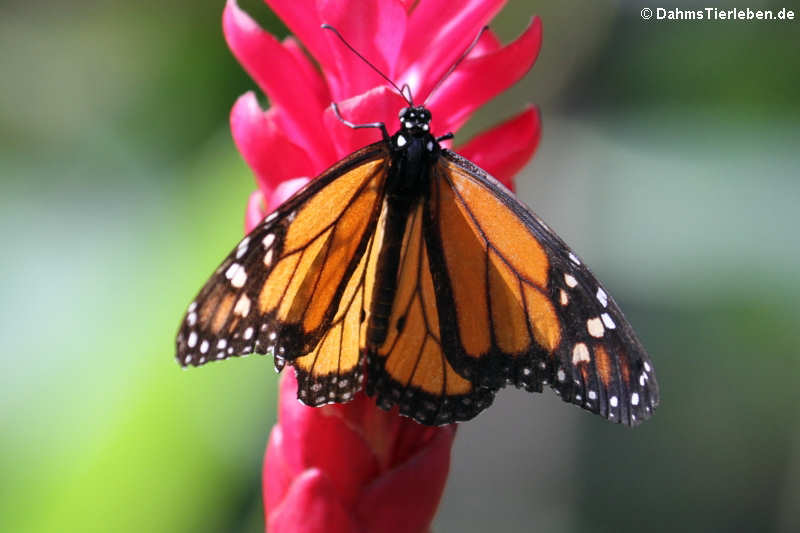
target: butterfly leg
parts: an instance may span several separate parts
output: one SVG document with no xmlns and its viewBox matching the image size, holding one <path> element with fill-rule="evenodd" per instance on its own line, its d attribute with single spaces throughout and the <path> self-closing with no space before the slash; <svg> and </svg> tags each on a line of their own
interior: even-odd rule
<svg viewBox="0 0 800 533">
<path fill-rule="evenodd" d="M 389 142 L 390 137 L 384 123 L 379 122 L 360 124 L 355 124 L 343 118 L 339 111 L 338 106 L 335 102 L 331 102 L 331 107 L 339 121 L 348 127 L 352 129 L 375 128 L 380 128 L 384 142 Z"/>
</svg>

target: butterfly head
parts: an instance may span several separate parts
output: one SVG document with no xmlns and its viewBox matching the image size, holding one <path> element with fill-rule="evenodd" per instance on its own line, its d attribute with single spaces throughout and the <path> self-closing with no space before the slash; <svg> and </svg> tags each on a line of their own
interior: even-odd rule
<svg viewBox="0 0 800 533">
<path fill-rule="evenodd" d="M 401 129 L 408 134 L 418 136 L 428 133 L 430 129 L 431 112 L 423 106 L 413 106 L 404 108 L 399 112 L 399 117 L 401 124 Z"/>
</svg>

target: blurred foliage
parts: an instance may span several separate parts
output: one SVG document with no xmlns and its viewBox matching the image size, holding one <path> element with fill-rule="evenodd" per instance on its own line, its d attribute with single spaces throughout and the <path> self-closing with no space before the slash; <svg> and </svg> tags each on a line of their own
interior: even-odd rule
<svg viewBox="0 0 800 533">
<path fill-rule="evenodd" d="M 777 22 L 768 24 L 704 22 L 692 23 L 653 21 L 646 23 L 639 20 L 639 11 L 632 8 L 622 12 L 613 24 L 608 41 L 595 51 L 596 61 L 582 72 L 578 82 L 571 87 L 570 104 L 580 109 L 600 108 L 613 112 L 632 106 L 658 107 L 679 106 L 724 114 L 747 115 L 755 119 L 765 114 L 798 118 L 797 88 L 800 84 L 800 69 L 796 68 L 799 46 L 797 22 Z M 791 2 L 767 3 L 759 2 L 735 7 L 770 8 L 777 10 L 790 6 Z M 698 9 L 691 3 L 673 2 L 683 9 Z M 580 89 L 590 84 L 595 90 L 588 94 Z M 795 2 L 795 12 L 800 5 Z"/>
<path fill-rule="evenodd" d="M 523 82 L 481 111 L 460 136 L 461 140 L 531 101 L 542 106 L 545 133 L 534 161 L 518 180 L 520 194 L 576 248 L 614 292 L 654 357 L 663 389 L 663 405 L 653 420 L 631 432 L 563 405 L 551 395 L 502 392 L 493 408 L 460 429 L 449 487 L 437 523 L 437 531 L 727 531 L 797 531 L 800 527 L 800 419 L 798 415 L 800 258 L 797 206 L 800 202 L 798 23 L 641 22 L 642 2 L 569 0 L 534 5 L 545 26 L 544 48 L 535 68 Z M 270 362 L 258 356 L 181 373 L 173 359 L 174 335 L 183 307 L 242 231 L 244 206 L 254 183 L 226 132 L 229 108 L 237 96 L 255 87 L 227 50 L 220 30 L 223 2 L 17 1 L 0 3 L 0 191 L 0 245 L 6 251 L 0 264 L 0 391 L 0 530 L 19 532 L 80 531 L 261 531 L 260 462 L 274 414 L 275 378 Z M 494 25 L 506 41 L 520 32 L 532 12 L 529 2 L 512 0 Z M 240 2 L 265 27 L 282 36 L 287 31 L 259 0 Z M 760 1 L 749 7 L 795 8 L 797 4 Z M 685 9 L 705 6 L 674 2 Z"/>
</svg>

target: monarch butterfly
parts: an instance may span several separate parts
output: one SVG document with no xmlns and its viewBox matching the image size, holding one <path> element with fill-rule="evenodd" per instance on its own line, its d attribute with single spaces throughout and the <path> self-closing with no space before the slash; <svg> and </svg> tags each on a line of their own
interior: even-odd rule
<svg viewBox="0 0 800 533">
<path fill-rule="evenodd" d="M 652 362 L 616 303 L 574 252 L 506 188 L 474 164 L 439 144 L 453 134 L 436 137 L 430 133 L 431 113 L 379 72 L 410 104 L 400 112 L 400 129 L 391 137 L 383 123 L 357 125 L 344 120 L 333 103 L 338 118 L 350 128 L 380 128 L 382 140 L 358 150 L 325 171 L 256 226 L 223 261 L 188 308 L 177 336 L 177 360 L 184 366 L 253 353 L 272 354 L 277 371 L 289 363 L 297 371 L 299 400 L 311 406 L 350 401 L 362 387 L 385 409 L 393 408 L 423 424 L 438 425 L 471 419 L 491 404 L 497 390 L 509 383 L 539 393 L 548 384 L 562 399 L 616 422 L 633 426 L 650 417 L 660 399 Z"/>
</svg>

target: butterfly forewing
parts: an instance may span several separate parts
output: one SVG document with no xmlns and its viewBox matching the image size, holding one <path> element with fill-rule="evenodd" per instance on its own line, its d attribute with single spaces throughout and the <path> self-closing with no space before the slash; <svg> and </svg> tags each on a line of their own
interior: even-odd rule
<svg viewBox="0 0 800 533">
<path fill-rule="evenodd" d="M 376 143 L 354 154 L 316 179 L 262 222 L 229 254 L 189 307 L 177 337 L 177 359 L 183 365 L 201 365 L 208 361 L 257 352 L 275 354 L 277 367 L 285 360 L 293 360 L 314 350 L 325 357 L 334 357 L 334 351 L 326 344 L 335 335 L 345 339 L 346 312 L 340 304 L 344 294 L 352 302 L 358 286 L 351 279 L 360 276 L 359 265 L 373 234 L 382 200 L 386 175 L 387 153 L 383 143 Z M 336 370 L 355 373 L 356 365 L 348 359 L 341 368 L 337 361 Z M 316 368 L 333 369 L 333 362 L 320 360 Z"/>
<path fill-rule="evenodd" d="M 441 308 L 451 314 L 452 327 L 444 342 L 448 356 L 458 372 L 487 387 L 499 387 L 507 381 L 535 392 L 550 384 L 563 399 L 615 421 L 633 425 L 649 417 L 658 402 L 658 387 L 650 360 L 618 306 L 582 262 L 554 233 L 498 182 L 460 156 L 446 151 L 438 167 L 438 178 L 434 183 L 440 211 L 438 229 L 442 245 L 442 275 L 449 278 L 440 294 Z"/>
</svg>

